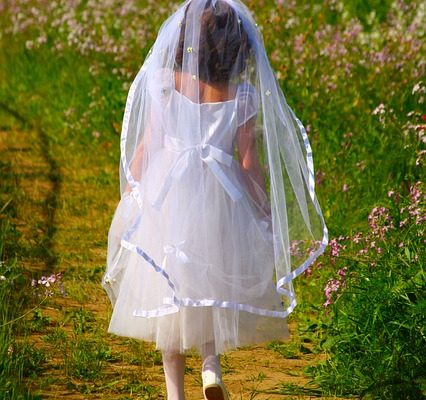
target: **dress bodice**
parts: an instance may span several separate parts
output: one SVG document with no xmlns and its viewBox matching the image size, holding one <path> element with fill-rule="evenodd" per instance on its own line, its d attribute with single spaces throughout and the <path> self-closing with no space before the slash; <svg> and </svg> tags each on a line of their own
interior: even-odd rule
<svg viewBox="0 0 426 400">
<path fill-rule="evenodd" d="M 155 111 L 155 115 L 162 115 L 162 121 L 155 120 L 156 124 L 161 122 L 164 139 L 168 136 L 175 138 L 185 147 L 209 143 L 216 146 L 229 153 L 233 153 L 233 142 L 238 128 L 258 112 L 259 102 L 257 93 L 255 88 L 247 82 L 240 83 L 237 87 L 236 93 L 234 98 L 226 101 L 197 103 L 178 91 L 175 87 L 174 72 L 165 69 L 158 72 L 152 77 L 149 86 L 152 96 L 154 108 L 159 108 Z M 161 102 L 153 101 L 161 97 Z"/>
<path fill-rule="evenodd" d="M 169 135 L 173 137 L 177 134 L 178 139 L 182 140 L 184 146 L 188 146 L 207 143 L 215 146 L 228 153 L 232 153 L 232 147 L 233 141 L 237 128 L 236 108 L 237 98 L 222 102 L 195 103 L 175 89 L 172 89 L 170 96 L 170 125 L 165 136 Z"/>
<path fill-rule="evenodd" d="M 162 88 L 163 98 L 162 104 L 167 117 L 162 121 L 163 127 L 163 148 L 168 152 L 170 165 L 169 171 L 153 204 L 159 210 L 172 184 L 172 180 L 179 179 L 190 169 L 195 161 L 197 166 L 205 164 L 231 198 L 236 202 L 242 195 L 235 182 L 230 179 L 227 172 L 233 163 L 233 144 L 238 127 L 244 124 L 249 119 L 255 115 L 257 111 L 256 94 L 254 88 L 246 84 L 238 85 L 234 99 L 218 102 L 195 103 L 172 87 Z"/>
</svg>

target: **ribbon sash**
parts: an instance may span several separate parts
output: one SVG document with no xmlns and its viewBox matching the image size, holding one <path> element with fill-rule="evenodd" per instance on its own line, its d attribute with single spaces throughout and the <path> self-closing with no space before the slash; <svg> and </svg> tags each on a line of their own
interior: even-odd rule
<svg viewBox="0 0 426 400">
<path fill-rule="evenodd" d="M 179 153 L 171 168 L 167 174 L 156 198 L 152 206 L 159 211 L 173 183 L 181 178 L 190 165 L 191 156 L 196 152 L 200 158 L 204 162 L 233 201 L 239 200 L 242 196 L 239 190 L 226 174 L 222 166 L 231 167 L 233 160 L 232 155 L 217 147 L 207 142 L 188 146 L 183 146 L 179 140 L 169 136 L 165 136 L 165 147 L 171 150 Z"/>
</svg>

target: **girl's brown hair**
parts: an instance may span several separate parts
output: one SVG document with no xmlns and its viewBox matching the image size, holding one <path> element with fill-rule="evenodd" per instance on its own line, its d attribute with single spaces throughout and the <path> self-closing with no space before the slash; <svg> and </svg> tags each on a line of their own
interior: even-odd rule
<svg viewBox="0 0 426 400">
<path fill-rule="evenodd" d="M 200 26 L 200 38 L 198 52 L 198 75 L 200 80 L 214 82 L 226 82 L 237 76 L 244 70 L 247 59 L 249 55 L 250 47 L 247 33 L 244 28 L 242 23 L 237 14 L 225 1 L 217 0 L 213 6 L 212 0 L 208 0 L 201 17 Z M 185 10 L 185 17 L 182 22 L 177 50 L 175 59 L 177 69 L 182 70 L 187 15 L 191 2 Z"/>
</svg>

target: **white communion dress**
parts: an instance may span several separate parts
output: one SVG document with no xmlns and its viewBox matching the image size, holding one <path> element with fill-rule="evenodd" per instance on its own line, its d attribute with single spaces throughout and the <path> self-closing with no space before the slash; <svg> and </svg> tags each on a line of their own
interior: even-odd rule
<svg viewBox="0 0 426 400">
<path fill-rule="evenodd" d="M 324 250 L 328 242 L 328 233 L 316 194 L 312 151 L 305 128 L 288 104 L 268 60 L 261 33 L 250 12 L 240 0 L 186 0 L 162 25 L 157 38 L 129 89 L 122 124 L 120 175 L 121 197 L 109 231 L 107 269 L 102 282 L 113 304 L 109 333 L 155 342 L 158 349 L 183 353 L 190 349 L 202 349 L 205 344 L 214 343 L 216 353 L 244 345 L 285 338 L 288 334 L 286 320 L 297 304 L 293 282 Z M 228 101 L 204 102 L 206 87 L 208 91 L 218 90 Z"/>
<path fill-rule="evenodd" d="M 168 115 L 166 126 L 162 126 L 162 141 L 150 159 L 138 189 L 138 199 L 130 192 L 124 193 L 115 213 L 109 234 L 108 266 L 103 283 L 114 305 L 109 331 L 115 334 L 155 342 L 158 349 L 184 352 L 189 349 L 199 349 L 205 343 L 214 342 L 217 353 L 239 346 L 287 337 L 286 320 L 282 318 L 282 296 L 277 292 L 274 274 L 274 251 L 270 216 L 260 210 L 248 189 L 247 180 L 234 154 L 236 150 L 236 135 L 239 127 L 258 112 L 258 95 L 253 86 L 243 83 L 238 86 L 235 98 L 223 102 L 207 103 L 195 103 L 168 83 L 162 89 L 162 111 Z"/>
</svg>

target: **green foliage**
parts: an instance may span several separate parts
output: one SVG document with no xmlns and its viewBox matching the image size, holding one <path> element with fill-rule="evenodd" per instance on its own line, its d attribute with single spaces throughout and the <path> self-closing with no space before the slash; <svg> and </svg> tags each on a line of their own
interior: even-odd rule
<svg viewBox="0 0 426 400">
<path fill-rule="evenodd" d="M 29 343 L 26 335 L 25 337 L 26 325 L 25 320 L 19 319 L 13 322 L 22 312 L 24 306 L 28 300 L 24 290 L 24 276 L 22 268 L 15 261 L 9 260 L 0 262 L 2 280 L 0 280 L 0 397 L 3 399 L 36 399 L 24 385 L 23 378 L 27 376 L 31 376 L 38 373 L 46 360 L 44 351 Z M 0 237 L 0 242 L 5 243 L 5 237 L 9 233 L 5 230 L 3 225 L 2 235 Z"/>
<path fill-rule="evenodd" d="M 340 394 L 357 394 L 363 398 L 398 399 L 422 399 L 426 389 L 426 326 L 425 321 L 426 299 L 426 281 L 424 241 L 426 192 L 425 185 L 418 184 L 411 187 L 409 199 L 390 192 L 389 208 L 377 206 L 369 215 L 370 232 L 345 238 L 331 245 L 338 254 L 330 260 L 340 269 L 339 278 L 329 281 L 334 288 L 330 308 L 326 317 L 325 340 L 322 345 L 328 356 L 328 360 L 313 371 L 318 383 L 329 392 Z"/>
<path fill-rule="evenodd" d="M 162 358 L 161 353 L 159 350 L 152 348 L 147 348 L 146 344 L 137 340 L 129 339 L 127 342 L 131 350 L 131 356 L 128 362 L 133 365 L 139 365 L 143 367 L 145 366 L 162 365 Z"/>
<path fill-rule="evenodd" d="M 43 330 L 46 327 L 50 325 L 52 321 L 50 317 L 46 316 L 44 316 L 41 309 L 37 308 L 33 311 L 33 315 L 31 320 L 29 324 L 29 329 L 34 332 L 39 332 Z"/>
<path fill-rule="evenodd" d="M 67 374 L 70 376 L 87 380 L 93 380 L 99 377 L 105 361 L 111 360 L 112 352 L 110 348 L 99 341 L 95 339 L 78 337 L 71 341 L 68 350 L 66 361 Z"/>
<path fill-rule="evenodd" d="M 308 354 L 313 352 L 308 348 L 300 343 L 293 342 L 287 343 L 277 341 L 273 341 L 267 345 L 267 349 L 268 348 L 277 352 L 287 359 L 299 359 L 301 354 Z"/>
<path fill-rule="evenodd" d="M 79 335 L 85 333 L 94 331 L 95 318 L 92 312 L 89 311 L 82 308 L 78 309 L 69 311 L 66 316 L 65 321 L 66 322 L 70 320 L 72 321 L 74 335 Z"/>
</svg>

